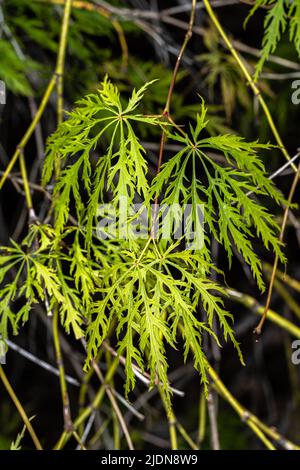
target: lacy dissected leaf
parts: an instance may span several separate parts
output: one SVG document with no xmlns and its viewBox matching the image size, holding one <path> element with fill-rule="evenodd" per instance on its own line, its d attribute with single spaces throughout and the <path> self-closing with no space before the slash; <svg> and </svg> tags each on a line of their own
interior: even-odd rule
<svg viewBox="0 0 300 470">
<path fill-rule="evenodd" d="M 61 323 L 67 333 L 72 332 L 77 339 L 85 335 L 87 349 L 86 368 L 97 355 L 104 340 L 111 338 L 125 366 L 126 377 L 125 390 L 127 395 L 134 387 L 136 373 L 149 373 L 150 386 L 159 385 L 167 407 L 171 406 L 171 389 L 168 376 L 168 351 L 182 348 L 184 361 L 191 355 L 205 389 L 208 383 L 207 371 L 209 367 L 203 345 L 203 336 L 207 335 L 220 346 L 228 339 L 236 349 L 242 363 L 243 358 L 233 330 L 233 317 L 226 309 L 221 299 L 226 291 L 211 278 L 212 267 L 210 244 L 211 236 L 222 243 L 231 261 L 234 244 L 251 268 L 259 286 L 263 288 L 260 260 L 253 249 L 252 241 L 256 235 L 284 261 L 278 237 L 278 227 L 271 215 L 259 200 L 259 196 L 270 197 L 277 203 L 286 202 L 269 179 L 258 153 L 271 147 L 257 142 L 245 142 L 241 137 L 229 134 L 201 138 L 209 125 L 203 101 L 195 126 L 177 133 L 162 125 L 160 116 L 138 115 L 137 108 L 149 84 L 134 92 L 128 100 L 124 100 L 115 86 L 106 78 L 98 91 L 82 99 L 49 139 L 43 174 L 43 184 L 54 183 L 53 198 L 54 220 L 53 227 L 35 223 L 21 246 L 12 242 L 12 246 L 4 249 L 0 263 L 1 299 L 0 334 L 6 338 L 11 327 L 15 332 L 20 322 L 26 322 L 33 306 L 36 302 L 43 303 L 48 313 L 58 308 Z M 156 127 L 183 148 L 163 164 L 158 176 L 149 184 L 147 156 L 136 132 L 136 123 Z M 124 234 L 113 235 L 114 222 L 105 238 L 99 223 L 108 200 L 108 214 L 119 220 L 124 217 L 122 200 L 132 209 L 125 215 Z M 135 232 L 143 208 L 151 218 L 144 237 Z M 158 206 L 158 229 L 156 234 L 151 203 L 159 197 L 163 204 Z M 190 209 L 184 217 L 184 232 L 180 233 L 182 210 L 187 204 Z M 17 271 L 13 284 L 8 278 L 11 268 Z M 133 208 L 136 201 L 143 202 L 137 214 Z M 22 298 L 23 306 L 17 311 L 15 302 Z M 213 321 L 219 325 L 219 336 L 214 332 Z M 166 214 L 166 227 L 160 219 L 162 212 Z M 212 158 L 217 152 L 223 163 Z M 170 231 L 165 235 L 161 230 L 167 227 Z"/>
<path fill-rule="evenodd" d="M 136 194 L 146 198 L 148 191 L 147 171 L 148 167 L 145 157 L 145 152 L 134 130 L 135 121 L 142 122 L 149 125 L 159 125 L 161 120 L 157 117 L 148 117 L 137 113 L 136 109 L 146 90 L 152 82 L 145 84 L 139 91 L 133 91 L 132 96 L 124 106 L 118 90 L 109 80 L 105 79 L 97 93 L 89 95 L 78 102 L 76 108 L 68 115 L 68 119 L 59 126 L 57 130 L 48 140 L 46 160 L 43 170 L 43 183 L 47 184 L 51 179 L 58 165 L 64 168 L 55 186 L 56 203 L 55 207 L 56 215 L 56 228 L 60 233 L 67 222 L 70 209 L 70 202 L 74 199 L 77 218 L 81 221 L 85 219 L 90 235 L 92 230 L 93 223 L 97 216 L 98 205 L 103 202 L 103 194 L 104 190 L 113 192 L 113 202 L 117 205 L 122 198 L 127 198 L 129 203 L 133 201 Z M 84 187 L 85 195 L 80 192 L 79 184 Z M 87 205 L 84 201 L 87 195 L 88 199 Z"/>
<path fill-rule="evenodd" d="M 246 20 L 246 23 L 259 7 L 269 6 L 266 14 L 264 24 L 264 34 L 262 42 L 262 48 L 260 60 L 257 64 L 254 77 L 256 81 L 261 72 L 266 61 L 271 54 L 274 53 L 280 40 L 288 25 L 289 29 L 289 35 L 290 41 L 294 43 L 296 49 L 300 58 L 300 0 L 256 0 L 254 5 L 249 14 Z"/>
<path fill-rule="evenodd" d="M 83 337 L 83 332 L 82 328 L 84 307 L 81 298 L 76 290 L 76 286 L 68 285 L 67 280 L 61 269 L 59 261 L 55 261 L 51 251 L 53 246 L 52 231 L 49 227 L 40 225 L 33 228 L 21 246 L 12 241 L 12 247 L 2 247 L 2 254 L 0 258 L 0 280 L 1 284 L 0 291 L 0 336 L 6 339 L 8 335 L 8 328 L 12 328 L 13 333 L 17 332 L 18 325 L 27 321 L 33 305 L 39 302 L 47 304 L 50 312 L 54 305 L 58 306 L 62 324 L 69 333 L 71 328 L 76 338 Z M 23 297 L 24 303 L 18 310 L 16 303 Z M 9 276 L 12 268 L 16 273 L 12 280 Z M 49 252 L 46 248 L 50 248 Z"/>
<path fill-rule="evenodd" d="M 113 319 L 117 319 L 117 334 L 119 339 L 118 352 L 125 355 L 126 381 L 125 390 L 127 395 L 135 383 L 135 367 L 149 371 L 152 385 L 159 382 L 169 404 L 171 392 L 167 373 L 168 365 L 166 354 L 166 346 L 177 348 L 178 337 L 184 336 L 184 354 L 185 360 L 189 353 L 193 352 L 195 368 L 199 371 L 203 384 L 207 386 L 207 361 L 202 344 L 202 336 L 205 331 L 220 345 L 219 341 L 212 329 L 213 317 L 218 320 L 223 331 L 225 341 L 230 338 L 242 358 L 239 346 L 234 337 L 232 326 L 232 317 L 224 308 L 221 300 L 215 293 L 223 293 L 223 288 L 209 280 L 210 265 L 201 254 L 188 251 L 176 253 L 177 244 L 172 245 L 157 258 L 155 251 L 164 249 L 154 242 L 146 242 L 142 254 L 122 250 L 114 254 L 111 267 L 105 269 L 103 280 L 104 287 L 97 291 L 103 298 L 95 302 L 87 332 L 88 357 L 87 363 L 96 355 L 100 346 L 105 339 Z M 198 308 L 200 304 L 207 315 L 202 319 Z"/>
<path fill-rule="evenodd" d="M 260 144 L 256 142 L 246 142 L 239 136 L 229 134 L 200 139 L 200 134 L 207 123 L 205 118 L 206 110 L 202 102 L 202 111 L 198 118 L 196 127 L 191 129 L 191 137 L 169 133 L 169 138 L 180 141 L 183 146 L 181 150 L 162 166 L 161 172 L 154 180 L 151 190 L 152 194 L 159 194 L 163 192 L 162 204 L 171 204 L 188 203 L 192 205 L 193 224 L 198 227 L 202 226 L 198 209 L 199 205 L 204 206 L 204 220 L 214 237 L 223 244 L 231 261 L 234 243 L 245 260 L 250 266 L 260 289 L 264 288 L 261 271 L 261 263 L 253 248 L 252 241 L 255 234 L 261 238 L 266 248 L 272 248 L 282 261 L 286 261 L 278 238 L 279 232 L 279 227 L 269 211 L 258 201 L 253 197 L 262 196 L 268 196 L 272 198 L 278 203 L 283 202 L 284 198 L 267 176 L 264 165 L 258 154 L 262 150 L 268 150 L 272 146 Z M 218 151 L 224 158 L 224 166 L 217 163 L 209 153 Z M 207 237 L 203 236 L 204 245 L 202 251 L 208 255 L 209 251 L 206 245 Z M 174 225 L 176 225 L 176 214 L 174 213 Z M 191 177 L 186 176 L 190 173 Z"/>
</svg>

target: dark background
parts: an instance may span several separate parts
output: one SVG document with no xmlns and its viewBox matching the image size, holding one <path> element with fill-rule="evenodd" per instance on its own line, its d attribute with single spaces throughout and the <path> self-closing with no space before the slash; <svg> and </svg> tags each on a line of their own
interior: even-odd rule
<svg viewBox="0 0 300 470">
<path fill-rule="evenodd" d="M 151 36 L 129 20 L 123 24 L 129 50 L 128 69 L 122 69 L 119 43 L 109 21 L 96 14 L 85 16 L 72 15 L 69 46 L 67 52 L 65 90 L 65 108 L 70 109 L 75 101 L 85 93 L 95 88 L 106 72 L 126 92 L 152 78 L 160 78 L 145 102 L 146 112 L 161 112 L 166 98 L 167 88 L 178 50 L 184 36 L 184 30 L 161 21 L 145 20 L 151 28 L 158 29 L 163 47 L 157 44 Z M 277 326 L 267 322 L 262 338 L 257 343 L 252 332 L 259 318 L 249 309 L 228 299 L 226 303 L 234 315 L 236 332 L 244 354 L 246 366 L 241 366 L 232 347 L 224 345 L 219 356 L 206 344 L 207 354 L 218 370 L 225 384 L 239 401 L 271 426 L 277 426 L 281 433 L 295 442 L 300 442 L 300 420 L 299 367 L 291 363 L 291 337 Z M 31 121 L 30 107 L 37 105 L 55 66 L 56 48 L 62 11 L 59 5 L 41 5 L 37 2 L 7 1 L 3 3 L 6 21 L 26 57 L 24 69 L 20 71 L 20 88 L 26 81 L 29 90 L 17 90 L 13 81 L 8 81 L 7 104 L 0 109 L 0 170 L 5 168 L 15 148 Z M 232 104 L 232 118 L 226 117 L 219 78 L 214 81 L 212 95 L 206 79 L 211 70 L 201 54 L 213 54 L 215 50 L 228 55 L 226 49 L 212 41 L 208 32 L 206 36 L 194 34 L 186 52 L 173 100 L 173 117 L 184 125 L 189 110 L 196 111 L 199 104 L 197 93 L 204 97 L 216 126 L 221 125 L 243 135 L 249 140 L 258 138 L 265 142 L 273 139 L 261 110 L 257 112 L 257 105 L 249 88 L 241 77 L 235 87 L 245 86 L 248 103 L 245 107 L 236 95 Z M 30 362 L 11 349 L 7 355 L 6 371 L 29 416 L 36 415 L 33 422 L 43 443 L 49 448 L 55 444 L 63 425 L 59 385 L 58 378 Z M 294 155 L 299 145 L 299 107 L 291 103 L 291 79 L 279 80 L 261 80 L 268 104 L 290 154 Z M 197 433 L 199 400 L 199 380 L 189 360 L 184 366 L 180 353 L 170 352 L 170 373 L 174 386 L 185 391 L 185 398 L 174 397 L 175 413 L 194 439 Z M 125 417 L 130 423 L 130 430 L 137 446 L 141 448 L 163 448 L 169 446 L 167 425 L 158 394 L 153 393 L 142 408 L 146 418 L 142 424 L 123 409 Z M 0 194 L 0 244 L 8 244 L 10 236 L 18 241 L 26 234 L 27 218 L 23 194 L 19 193 L 11 182 L 7 182 Z M 214 396 L 222 449 L 261 449 L 262 445 L 224 400 Z M 234 39 L 254 48 L 261 46 L 264 11 L 258 11 L 244 30 L 243 23 L 250 6 L 238 2 L 216 10 L 223 25 Z M 55 361 L 49 324 L 44 312 L 36 309 L 28 322 L 13 341 L 38 357 L 54 365 Z M 31 181 L 39 183 L 40 173 L 39 153 L 43 159 L 45 138 L 57 127 L 54 96 L 43 116 L 39 130 L 26 147 L 25 154 Z M 248 270 L 239 259 L 235 258 L 230 271 L 224 252 L 214 242 L 213 247 L 218 267 L 225 271 L 228 285 L 251 295 L 262 305 L 266 296 L 259 293 Z M 9 398 L 0 385 L 0 448 L 5 449 L 21 430 L 22 424 Z M 300 278 L 299 259 L 299 228 L 288 224 L 285 236 L 288 274 L 296 279 Z M 190 4 L 184 0 L 173 2 L 161 1 L 131 0 L 127 2 L 108 2 L 142 10 L 161 11 L 171 6 Z M 299 324 L 299 320 L 275 287 L 271 305 L 275 311 Z M 295 51 L 285 34 L 275 54 L 298 63 L 300 76 L 300 65 Z M 149 144 L 150 159 L 154 170 L 158 152 L 159 135 L 143 135 L 143 140 Z M 265 156 L 266 168 L 271 172 L 284 163 L 281 153 L 276 149 Z M 74 352 L 63 352 L 67 373 L 75 375 L 69 355 L 82 356 L 81 350 L 71 338 L 66 338 Z M 276 179 L 277 186 L 287 195 L 293 178 L 290 170 Z M 197 11 L 195 26 L 207 29 L 211 28 L 204 9 Z M 273 255 L 266 252 L 259 242 L 255 242 L 255 248 L 265 262 L 273 263 Z M 292 71 L 268 61 L 264 72 L 283 73 Z M 77 388 L 71 385 L 69 389 L 74 417 L 77 412 Z M 139 382 L 131 398 L 133 402 L 146 394 L 146 388 Z M 37 191 L 34 195 L 34 204 L 40 211 L 44 211 L 45 199 Z M 116 379 L 116 388 L 123 394 L 123 372 L 120 366 Z M 111 446 L 111 434 L 107 433 L 98 446 Z M 5 54 L 0 60 L 11 72 L 16 73 Z M 169 16 L 188 23 L 188 12 Z M 211 448 L 209 422 L 203 448 Z M 252 68 L 257 58 L 250 54 L 243 54 Z M 299 293 L 288 288 L 288 292 L 295 302 L 299 302 Z M 23 448 L 32 446 L 29 437 L 24 437 Z M 295 209 L 294 214 L 299 225 L 299 210 Z M 282 217 L 282 211 L 276 208 L 278 220 Z M 205 39 L 213 44 L 209 49 L 205 44 Z"/>
</svg>

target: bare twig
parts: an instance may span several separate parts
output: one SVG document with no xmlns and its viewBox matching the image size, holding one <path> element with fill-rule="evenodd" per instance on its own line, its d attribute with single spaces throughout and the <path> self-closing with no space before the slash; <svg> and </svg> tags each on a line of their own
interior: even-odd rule
<svg viewBox="0 0 300 470">
<path fill-rule="evenodd" d="M 135 450 L 132 442 L 131 437 L 124 419 L 119 407 L 112 392 L 111 387 L 108 382 L 106 382 L 100 369 L 95 359 L 92 359 L 91 363 L 94 370 L 101 383 L 104 387 L 108 397 L 115 412 L 120 424 L 127 442 L 128 446 L 130 450 Z M 86 345 L 84 340 L 81 341 L 86 351 Z"/>
<path fill-rule="evenodd" d="M 9 348 L 15 351 L 30 361 L 36 364 L 40 367 L 44 369 L 57 376 L 59 376 L 59 370 L 50 364 L 43 360 L 37 357 L 28 351 L 11 341 L 7 339 L 6 342 Z M 78 380 L 68 375 L 65 375 L 66 381 L 71 384 L 76 386 L 80 386 L 80 384 Z"/>
<path fill-rule="evenodd" d="M 208 398 L 207 397 L 208 403 L 208 413 L 210 425 L 211 435 L 211 441 L 212 449 L 215 450 L 220 450 L 220 444 L 218 428 L 217 419 L 216 407 L 215 402 L 215 398 L 212 392 L 211 387 L 209 387 Z"/>
<path fill-rule="evenodd" d="M 25 424 L 37 450 L 43 450 L 39 440 L 24 409 L 19 400 L 5 374 L 3 369 L 1 365 L 0 366 L 0 378 L 9 395 L 14 403 L 18 411 L 18 412 Z"/>
</svg>

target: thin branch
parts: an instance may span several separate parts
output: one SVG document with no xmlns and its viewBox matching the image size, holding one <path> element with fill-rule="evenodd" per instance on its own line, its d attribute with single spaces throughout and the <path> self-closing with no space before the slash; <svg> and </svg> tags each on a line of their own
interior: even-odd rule
<svg viewBox="0 0 300 470">
<path fill-rule="evenodd" d="M 14 403 L 18 411 L 18 412 L 27 428 L 36 448 L 36 450 L 43 450 L 40 442 L 38 438 L 24 409 L 14 391 L 1 365 L 0 366 L 0 378 L 10 397 Z"/>
<path fill-rule="evenodd" d="M 34 131 L 36 126 L 40 120 L 42 116 L 56 83 L 56 77 L 53 75 L 48 85 L 36 114 L 33 120 L 24 135 L 17 147 L 15 152 L 8 165 L 4 172 L 0 181 L 0 190 L 1 190 L 8 176 L 12 170 L 21 153 L 21 150 L 24 149 Z"/>
<path fill-rule="evenodd" d="M 71 12 L 72 4 L 72 0 L 66 0 L 65 5 L 63 16 L 60 43 L 59 52 L 57 57 L 57 61 L 56 65 L 55 74 L 57 78 L 57 107 L 58 125 L 63 121 L 63 94 L 65 59 L 67 43 L 68 32 Z"/>
<path fill-rule="evenodd" d="M 176 427 L 176 423 L 177 421 L 172 408 L 166 403 L 166 400 L 165 395 L 161 389 L 161 386 L 158 385 L 158 388 L 163 405 L 164 406 L 168 422 L 169 431 L 171 448 L 173 450 L 178 450 L 178 443 Z"/>
<path fill-rule="evenodd" d="M 204 391 L 202 388 L 200 395 L 199 402 L 199 415 L 198 428 L 197 441 L 200 448 L 205 438 L 206 426 L 206 415 L 207 403 Z"/>
<path fill-rule="evenodd" d="M 291 288 L 295 290 L 300 293 L 300 281 L 297 280 L 288 275 L 288 274 L 277 269 L 276 273 L 276 277 L 278 277 L 282 282 L 286 284 Z M 266 263 L 263 265 L 263 269 L 270 273 L 272 272 L 272 267 L 270 264 Z"/>
<path fill-rule="evenodd" d="M 170 83 L 166 102 L 164 110 L 162 114 L 169 122 L 173 123 L 170 112 L 170 107 L 175 85 L 177 76 L 182 59 L 187 46 L 192 36 L 195 17 L 196 0 L 192 0 L 190 19 L 187 31 L 182 45 L 177 58 Z M 157 176 L 160 172 L 163 160 L 164 152 L 164 148 L 166 137 L 164 130 L 163 130 L 161 135 L 159 153 L 156 174 Z M 153 227 L 155 226 L 156 222 L 158 206 L 158 199 L 159 195 L 157 193 L 154 200 L 153 223 Z M 152 238 L 154 233 L 151 233 Z"/>
<path fill-rule="evenodd" d="M 44 112 L 53 91 L 59 80 L 58 77 L 60 77 L 63 72 L 63 66 L 65 59 L 65 53 L 67 45 L 67 36 L 69 20 L 69 16 L 65 12 L 64 14 L 62 22 L 60 40 L 56 67 L 44 94 L 35 116 L 17 147 L 7 167 L 4 172 L 0 181 L 0 190 L 1 190 L 8 176 L 12 170 L 18 158 L 22 156 L 24 149 L 32 135 Z M 71 5 L 72 0 L 66 0 L 65 5 L 65 10 L 67 10 Z"/>
<path fill-rule="evenodd" d="M 53 338 L 57 365 L 59 372 L 60 385 L 63 408 L 64 428 L 67 433 L 73 432 L 73 425 L 71 417 L 70 403 L 69 398 L 66 382 L 64 366 L 61 351 L 59 338 L 58 327 L 58 317 L 59 315 L 57 305 L 54 309 L 53 320 Z"/>
<path fill-rule="evenodd" d="M 19 354 L 40 367 L 57 376 L 59 376 L 59 370 L 50 364 L 43 360 L 37 357 L 28 351 L 11 341 L 7 339 L 6 342 L 9 348 L 13 350 Z M 65 375 L 66 381 L 71 384 L 78 387 L 80 386 L 80 382 L 76 379 L 68 375 Z"/>
<path fill-rule="evenodd" d="M 231 299 L 236 301 L 240 303 L 258 315 L 262 316 L 265 309 L 263 305 L 259 304 L 255 298 L 251 296 L 231 288 L 225 288 L 226 293 L 230 296 Z M 293 323 L 269 308 L 267 312 L 267 319 L 291 334 L 296 338 L 300 338 L 300 328 Z"/>
<path fill-rule="evenodd" d="M 93 424 L 96 416 L 96 411 L 93 411 L 93 412 L 90 416 L 88 421 L 81 438 L 81 444 L 83 444 L 84 445 L 86 441 Z M 81 446 L 79 443 L 76 449 L 76 450 L 80 450 Z"/>
<path fill-rule="evenodd" d="M 211 441 L 212 449 L 215 450 L 220 450 L 220 442 L 218 429 L 217 418 L 215 399 L 213 392 L 210 385 L 207 399 L 208 403 L 207 405 L 208 409 L 208 413 L 210 425 L 211 435 Z"/>
<path fill-rule="evenodd" d="M 243 422 L 247 424 L 268 449 L 275 450 L 275 448 L 268 438 L 270 438 L 276 442 L 280 446 L 287 450 L 300 450 L 300 447 L 290 441 L 278 433 L 277 430 L 264 424 L 262 421 L 250 412 L 243 406 L 239 402 L 231 393 L 224 384 L 214 369 L 209 364 L 208 372 L 218 392 L 232 407 L 240 417 Z"/>
<path fill-rule="evenodd" d="M 273 119 L 268 107 L 259 89 L 253 80 L 243 60 L 239 55 L 231 42 L 229 38 L 218 19 L 216 15 L 211 7 L 209 0 L 203 0 L 208 14 L 235 60 L 241 71 L 245 77 L 251 88 L 254 94 L 257 98 L 263 110 L 270 127 L 275 138 L 283 154 L 287 160 L 290 160 L 290 156 L 287 151 L 284 145 Z M 292 168 L 297 171 L 296 165 L 292 164 Z"/>
<path fill-rule="evenodd" d="M 103 375 L 95 359 L 91 359 L 91 364 L 97 376 L 104 387 L 108 397 L 115 412 L 127 442 L 128 446 L 130 450 L 135 450 L 126 424 L 122 414 L 118 405 L 112 392 L 111 387 L 108 382 L 104 379 Z M 86 352 L 86 343 L 82 338 L 81 342 Z"/>
</svg>

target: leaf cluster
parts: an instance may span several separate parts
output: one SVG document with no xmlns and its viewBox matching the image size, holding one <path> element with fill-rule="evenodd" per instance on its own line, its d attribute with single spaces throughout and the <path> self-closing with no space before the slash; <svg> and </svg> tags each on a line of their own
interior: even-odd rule
<svg viewBox="0 0 300 470">
<path fill-rule="evenodd" d="M 262 7 L 269 7 L 266 14 L 264 24 L 264 34 L 262 42 L 262 46 L 261 57 L 257 64 L 254 77 L 256 81 L 263 68 L 264 64 L 270 55 L 275 52 L 279 42 L 283 34 L 288 28 L 290 42 L 293 42 L 299 57 L 300 57 L 300 0 L 256 0 L 246 20 L 246 23 L 257 10 Z"/>
<path fill-rule="evenodd" d="M 233 317 L 223 305 L 224 288 L 210 277 L 215 268 L 211 261 L 210 240 L 213 236 L 225 249 L 231 262 L 234 245 L 251 269 L 259 287 L 263 289 L 260 261 L 254 250 L 253 241 L 255 237 L 261 238 L 266 248 L 271 249 L 284 261 L 278 237 L 278 227 L 271 215 L 258 198 L 269 197 L 280 203 L 285 200 L 268 178 L 259 154 L 272 146 L 246 141 L 235 134 L 207 136 L 207 111 L 203 101 L 194 125 L 187 130 L 166 123 L 161 115 L 147 115 L 139 112 L 139 105 L 151 83 L 147 83 L 125 100 L 107 77 L 96 92 L 83 98 L 49 139 L 43 173 L 43 185 L 53 183 L 53 225 L 33 224 L 23 243 L 2 248 L 0 260 L 0 334 L 7 339 L 10 328 L 16 333 L 20 323 L 27 321 L 31 310 L 37 303 L 45 305 L 48 315 L 57 308 L 63 328 L 78 338 L 85 336 L 87 344 L 86 368 L 108 336 L 115 340 L 118 353 L 126 358 L 126 394 L 135 386 L 134 366 L 149 371 L 152 385 L 159 384 L 169 405 L 171 394 L 168 378 L 168 350 L 182 347 L 185 361 L 191 353 L 203 385 L 207 385 L 207 361 L 202 339 L 206 333 L 221 347 L 223 339 L 233 342 L 242 362 L 242 355 L 234 334 Z M 99 205 L 110 202 L 120 218 L 120 199 L 125 198 L 130 205 L 139 200 L 150 213 L 151 204 L 157 196 L 164 206 L 190 204 L 192 209 L 187 220 L 188 228 L 203 233 L 203 246 L 186 250 L 181 240 L 174 240 L 174 233 L 180 221 L 180 211 L 171 212 L 171 235 L 164 240 L 159 229 L 157 238 L 151 237 L 151 229 L 145 238 L 135 238 L 129 229 L 126 237 L 102 239 L 97 236 L 97 224 L 99 220 Z M 170 156 L 154 179 L 149 177 L 147 153 L 139 138 L 137 126 L 155 126 L 181 148 L 178 152 Z M 219 323 L 222 337 L 217 336 L 213 329 L 214 318 Z M 125 222 L 126 227 L 130 227 L 134 217 L 129 214 Z M 204 207 L 204 228 L 198 206 Z M 221 163 L 212 157 L 216 152 L 222 157 Z"/>
</svg>

